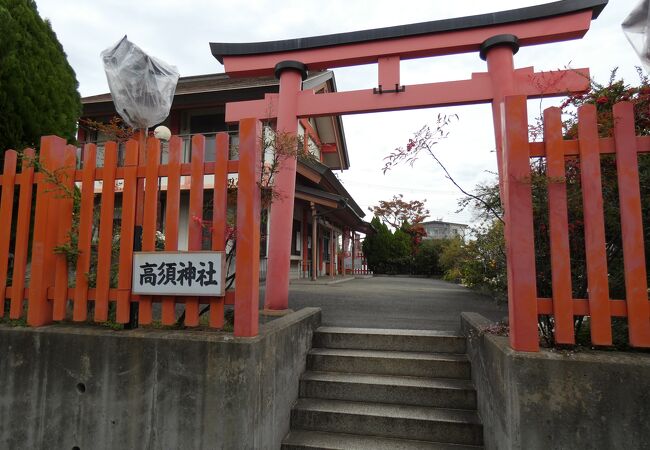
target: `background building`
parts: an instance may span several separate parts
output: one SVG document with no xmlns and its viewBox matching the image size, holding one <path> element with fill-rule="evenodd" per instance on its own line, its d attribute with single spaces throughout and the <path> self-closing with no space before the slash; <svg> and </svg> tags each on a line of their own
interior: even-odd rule
<svg viewBox="0 0 650 450">
<path fill-rule="evenodd" d="M 290 278 L 310 277 L 313 271 L 312 260 L 315 256 L 315 276 L 332 275 L 343 272 L 342 264 L 337 255 L 349 242 L 353 242 L 352 235 L 357 231 L 366 232 L 368 224 L 362 220 L 365 215 L 332 171 L 349 169 L 349 159 L 342 122 L 338 115 L 300 120 L 297 132 L 299 150 L 304 149 L 309 157 L 298 157 L 292 240 Z M 225 123 L 225 104 L 229 102 L 260 99 L 267 93 L 277 93 L 279 89 L 278 79 L 268 77 L 242 78 L 232 79 L 223 73 L 180 78 L 178 83 L 170 114 L 163 124 L 169 127 L 172 133 L 184 137 L 183 162 L 189 162 L 191 135 L 200 133 L 206 137 L 206 161 L 215 161 L 215 135 L 219 132 L 228 132 L 231 141 L 230 159 L 238 159 L 238 124 Z M 84 125 L 84 119 L 107 123 L 116 113 L 110 93 L 82 98 L 83 112 L 78 138 L 81 143 L 98 143 L 98 166 L 103 159 L 102 143 L 111 137 Z M 314 90 L 316 94 L 336 91 L 336 86 L 333 71 L 311 72 L 303 83 L 303 90 Z M 189 219 L 189 185 L 181 185 L 187 192 L 181 194 L 179 230 L 179 249 L 187 248 L 187 226 Z M 261 277 L 265 278 L 268 243 L 269 213 L 264 211 L 261 250 Z M 164 201 L 158 212 L 160 228 L 163 233 Z M 205 202 L 210 200 L 212 185 L 206 180 Z M 167 161 L 163 147 L 162 162 Z M 315 253 L 311 249 L 315 235 Z M 121 148 L 119 161 L 124 157 Z M 161 186 L 161 197 L 166 187 Z M 273 128 L 275 124 L 269 122 L 268 127 Z M 116 222 L 120 216 L 116 210 Z M 116 208 L 120 201 L 117 197 Z"/>
<path fill-rule="evenodd" d="M 464 241 L 469 234 L 469 225 L 463 224 L 440 221 L 429 221 L 421 223 L 427 234 L 427 236 L 423 239 L 449 239 L 457 237 L 461 237 Z"/>
</svg>

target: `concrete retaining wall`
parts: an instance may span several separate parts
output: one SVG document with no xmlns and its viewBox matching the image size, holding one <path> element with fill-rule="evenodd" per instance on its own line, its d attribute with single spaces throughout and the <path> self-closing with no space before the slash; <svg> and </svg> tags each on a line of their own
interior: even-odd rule
<svg viewBox="0 0 650 450">
<path fill-rule="evenodd" d="M 75 450 L 98 449 L 279 449 L 281 440 L 289 429 L 290 408 L 298 397 L 299 377 L 305 368 L 306 354 L 311 346 L 313 331 L 320 323 L 320 308 L 307 308 L 264 325 L 258 338 L 236 339 L 225 334 L 195 331 L 146 330 L 114 331 L 97 327 L 55 326 L 35 329 L 0 327 L 0 448 L 21 449 L 66 449 Z"/>
<path fill-rule="evenodd" d="M 472 378 L 477 390 L 479 414 L 484 424 L 485 449 L 556 449 L 626 449 L 647 449 L 650 444 L 650 354 L 599 351 L 567 352 L 543 350 L 538 353 L 513 352 L 509 347 L 508 338 L 488 334 L 481 332 L 492 323 L 476 313 L 463 313 L 461 327 L 468 339 L 468 352 L 472 366 Z"/>
</svg>

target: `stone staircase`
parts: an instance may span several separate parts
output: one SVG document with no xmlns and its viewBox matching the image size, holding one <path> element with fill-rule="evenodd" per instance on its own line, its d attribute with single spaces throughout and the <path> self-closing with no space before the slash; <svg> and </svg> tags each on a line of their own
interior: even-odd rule
<svg viewBox="0 0 650 450">
<path fill-rule="evenodd" d="M 470 364 L 465 354 L 465 338 L 447 333 L 431 331 L 397 330 L 320 327 L 314 334 L 313 349 L 308 353 L 307 368 L 300 381 L 300 395 L 291 412 L 291 430 L 282 443 L 282 450 L 312 449 L 435 450 L 466 450 L 482 448 L 483 432 L 476 410 L 476 394 L 470 379 Z"/>
</svg>

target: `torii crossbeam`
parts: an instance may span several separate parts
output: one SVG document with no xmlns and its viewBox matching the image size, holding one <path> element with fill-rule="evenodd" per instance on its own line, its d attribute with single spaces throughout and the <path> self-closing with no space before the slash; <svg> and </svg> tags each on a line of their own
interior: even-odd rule
<svg viewBox="0 0 650 450">
<path fill-rule="evenodd" d="M 225 66 L 226 73 L 232 77 L 276 75 L 280 81 L 280 93 L 267 95 L 263 100 L 230 103 L 226 105 L 226 121 L 234 122 L 246 117 L 265 119 L 277 118 L 277 128 L 279 132 L 296 133 L 299 118 L 492 102 L 500 185 L 503 191 L 502 108 L 506 96 L 523 95 L 529 98 L 549 97 L 588 90 L 589 84 L 589 70 L 583 69 L 536 72 L 531 68 L 514 69 L 513 55 L 523 46 L 551 43 L 583 37 L 608 0 L 566 0 L 531 7 L 480 15 L 400 26 L 290 40 L 254 43 L 211 43 L 212 54 Z M 295 182 L 296 160 L 287 159 L 277 176 L 276 188 L 282 195 L 272 206 L 266 297 L 266 309 L 281 310 L 288 308 L 289 265 Z M 487 72 L 472 74 L 471 79 L 404 86 L 400 82 L 400 60 L 464 53 L 477 51 L 487 63 Z M 374 89 L 319 94 L 301 90 L 301 81 L 309 70 L 321 70 L 372 63 L 378 64 L 378 83 Z M 522 350 L 535 350 L 538 344 L 531 336 L 521 341 L 511 338 L 514 348 Z M 510 299 L 511 326 L 517 322 L 513 319 L 519 312 L 517 301 Z M 511 336 L 520 336 L 515 328 Z"/>
</svg>

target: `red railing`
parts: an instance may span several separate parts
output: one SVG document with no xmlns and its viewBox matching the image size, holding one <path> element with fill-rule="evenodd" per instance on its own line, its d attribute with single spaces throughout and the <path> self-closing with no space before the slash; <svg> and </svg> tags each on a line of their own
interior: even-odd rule
<svg viewBox="0 0 650 450">
<path fill-rule="evenodd" d="M 504 133 L 503 202 L 505 210 L 511 344 L 515 350 L 537 351 L 539 347 L 538 315 L 553 316 L 555 342 L 562 344 L 574 344 L 574 316 L 590 316 L 591 343 L 595 345 L 612 345 L 612 317 L 627 317 L 630 345 L 636 347 L 650 347 L 650 314 L 640 192 L 638 154 L 650 152 L 650 137 L 635 136 L 633 105 L 626 101 L 614 106 L 614 137 L 599 138 L 594 104 L 582 106 L 578 112 L 578 140 L 563 140 L 559 108 L 549 108 L 544 113 L 544 142 L 529 142 L 526 97 L 514 96 L 505 99 Z M 602 154 L 615 154 L 619 198 L 625 285 L 625 300 L 610 299 L 601 170 Z M 552 293 L 552 298 L 538 298 L 536 274 L 536 248 L 534 240 L 530 158 L 546 157 L 549 239 Z M 565 163 L 568 156 L 579 162 L 582 199 L 588 299 L 573 299 Z"/>
<path fill-rule="evenodd" d="M 153 322 L 152 303 L 161 302 L 161 325 L 172 325 L 177 321 L 177 305 L 184 305 L 185 326 L 199 326 L 199 304 L 209 304 L 209 327 L 222 328 L 224 324 L 224 303 L 235 304 L 234 335 L 239 336 L 255 336 L 258 332 L 260 205 L 261 129 L 259 122 L 252 118 L 240 121 L 239 161 L 228 161 L 229 138 L 225 132 L 217 135 L 216 162 L 204 162 L 205 138 L 200 135 L 192 136 L 192 163 L 181 163 L 182 139 L 174 135 L 168 145 L 168 162 L 160 164 L 161 143 L 152 137 L 147 140 L 146 162 L 138 165 L 139 144 L 134 140 L 127 142 L 124 165 L 118 166 L 117 143 L 107 142 L 104 147 L 104 164 L 96 168 L 96 146 L 88 143 L 83 150 L 83 166 L 77 170 L 77 149 L 56 136 L 42 137 L 39 155 L 40 172 L 27 162 L 35 153 L 33 149 L 25 150 L 20 173 L 16 173 L 19 154 L 11 149 L 5 152 L 4 170 L 1 176 L 0 223 L 0 292 L 5 292 L 0 309 L 0 318 L 4 313 L 6 299 L 10 301 L 9 318 L 18 320 L 26 315 L 28 325 L 39 326 L 63 320 L 88 321 L 89 301 L 94 304 L 92 321 L 104 323 L 108 320 L 110 304 L 115 304 L 115 322 L 124 324 L 130 322 L 130 304 L 138 303 L 138 324 L 147 325 Z M 223 251 L 226 245 L 228 173 L 238 173 L 236 235 L 237 241 L 235 291 L 228 291 L 224 297 L 167 297 L 133 295 L 131 291 L 136 208 L 143 207 L 142 251 L 156 251 L 156 232 L 164 230 L 166 251 L 177 251 L 182 177 L 189 177 L 188 250 L 204 250 L 203 223 L 192 217 L 204 218 L 204 180 L 213 181 L 212 235 L 208 250 Z M 78 220 L 78 254 L 72 271 L 69 255 L 59 249 L 70 243 L 70 231 L 73 227 L 73 216 Z M 121 191 L 121 207 L 119 233 L 119 256 L 114 251 L 114 225 L 116 193 Z M 158 210 L 161 184 L 166 181 L 164 218 Z M 93 221 L 98 212 L 99 231 L 93 237 Z M 138 186 L 144 179 L 144 198 L 137 198 Z M 90 287 L 91 264 L 95 275 L 95 287 Z M 17 211 L 14 206 L 16 186 L 19 190 Z M 12 268 L 9 272 L 10 254 L 14 254 Z M 90 263 L 95 248 L 97 263 Z M 117 280 L 111 281 L 112 271 L 117 271 Z M 77 187 L 79 193 L 76 206 L 74 192 Z M 29 266 L 31 274 L 26 284 L 26 273 Z M 101 201 L 96 206 L 95 195 L 100 195 Z M 100 182 L 102 193 L 96 194 Z M 36 204 L 32 207 L 34 191 Z"/>
</svg>

